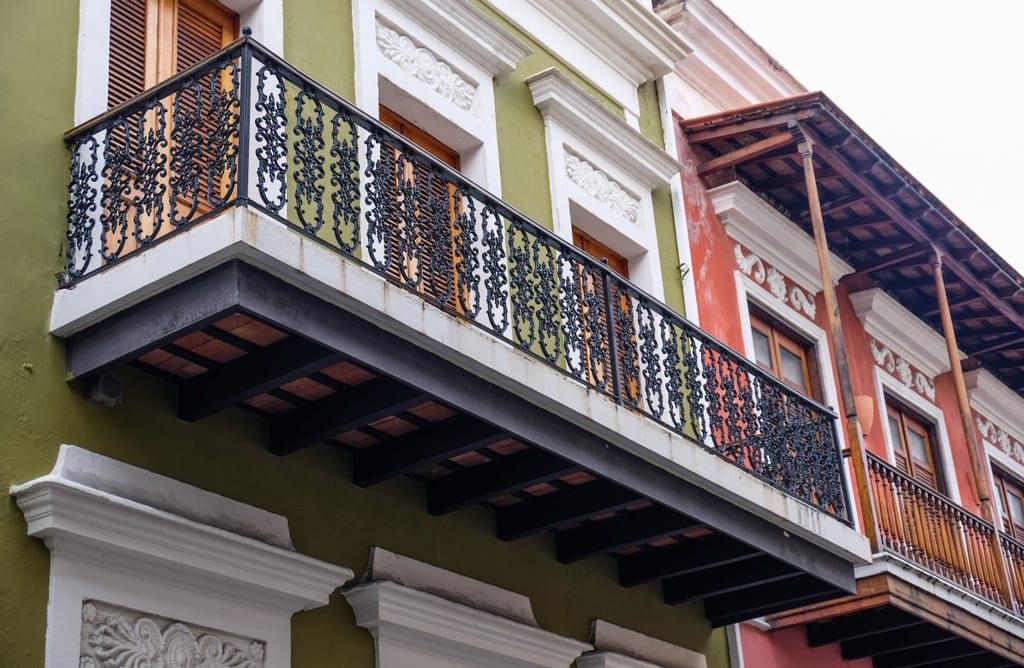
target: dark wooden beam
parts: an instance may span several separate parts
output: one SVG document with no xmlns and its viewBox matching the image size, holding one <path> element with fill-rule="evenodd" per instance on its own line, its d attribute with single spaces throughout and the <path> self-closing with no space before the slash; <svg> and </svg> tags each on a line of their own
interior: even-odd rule
<svg viewBox="0 0 1024 668">
<path fill-rule="evenodd" d="M 196 365 L 203 367 L 208 370 L 212 369 L 218 366 L 217 362 L 211 359 L 172 343 L 168 343 L 161 346 L 164 351 L 189 362 Z"/>
<path fill-rule="evenodd" d="M 807 109 L 793 112 L 756 118 L 750 120 L 724 124 L 708 128 L 702 128 L 698 126 L 687 128 L 685 120 L 682 124 L 689 143 L 694 144 L 726 137 L 737 136 L 754 131 L 766 130 L 774 128 L 785 128 L 791 120 L 806 120 L 815 117 L 818 113 L 816 109 Z"/>
<path fill-rule="evenodd" d="M 784 146 L 791 144 L 794 140 L 793 133 L 786 131 L 766 138 L 741 147 L 706 161 L 697 166 L 697 175 L 702 177 L 719 170 L 733 167 L 746 161 L 751 160 Z"/>
<path fill-rule="evenodd" d="M 986 653 L 979 655 L 970 655 L 969 658 L 963 657 L 959 657 L 944 659 L 920 665 L 916 668 L 1018 668 L 1021 664 L 1016 661 L 1012 661 L 993 653 Z"/>
<path fill-rule="evenodd" d="M 255 352 L 263 348 L 259 345 L 221 329 L 215 325 L 211 325 L 201 329 L 202 332 L 222 342 L 227 343 L 235 347 L 248 353 Z"/>
<path fill-rule="evenodd" d="M 701 571 L 696 574 L 673 577 L 663 581 L 662 587 L 665 604 L 673 605 L 689 601 L 758 587 L 771 583 L 786 581 L 803 576 L 801 572 L 769 556 L 762 556 L 756 559 L 744 561 L 740 564 L 726 564 Z"/>
<path fill-rule="evenodd" d="M 685 540 L 678 544 L 645 551 L 637 554 L 618 557 L 620 585 L 630 587 L 677 576 L 689 575 L 724 565 L 735 565 L 761 555 L 761 553 L 729 537 L 718 534 Z"/>
<path fill-rule="evenodd" d="M 805 575 L 798 577 L 704 599 L 705 616 L 714 628 L 758 617 L 815 603 L 843 595 L 812 577 Z"/>
<path fill-rule="evenodd" d="M 427 486 L 428 512 L 432 515 L 441 515 L 476 503 L 480 503 L 504 494 L 517 491 L 570 474 L 579 469 L 574 464 L 537 448 L 531 449 L 508 456 L 497 457 L 489 462 L 430 481 Z"/>
<path fill-rule="evenodd" d="M 318 344 L 296 337 L 292 337 L 227 363 L 195 378 L 184 381 L 179 385 L 179 417 L 188 421 L 195 421 L 309 374 L 342 359 L 341 355 Z"/>
<path fill-rule="evenodd" d="M 998 338 L 983 345 L 982 349 L 977 349 L 970 351 L 971 357 L 976 357 L 998 352 L 1002 352 L 1011 349 L 1024 346 L 1024 332 L 1021 332 Z"/>
<path fill-rule="evenodd" d="M 906 628 L 927 623 L 922 620 L 896 608 L 886 606 L 880 609 L 874 609 L 840 617 L 826 622 L 820 622 L 807 625 L 808 647 L 820 647 L 838 642 L 860 638 L 887 631 Z"/>
<path fill-rule="evenodd" d="M 982 300 L 982 296 L 977 294 L 969 293 L 954 299 L 952 297 L 949 301 L 950 308 L 955 310 L 956 309 Z M 935 316 L 940 314 L 941 310 L 937 306 L 923 312 L 922 315 L 926 317 Z"/>
<path fill-rule="evenodd" d="M 852 640 L 841 642 L 840 647 L 843 658 L 849 660 L 874 656 L 887 653 L 928 646 L 937 643 L 943 643 L 955 638 L 950 632 L 944 629 L 929 624 L 914 627 L 909 629 L 895 629 Z"/>
<path fill-rule="evenodd" d="M 354 455 L 353 478 L 356 485 L 366 487 L 400 475 L 407 474 L 464 453 L 481 449 L 508 438 L 508 433 L 469 416 L 458 415 L 412 433 L 357 451 Z"/>
<path fill-rule="evenodd" d="M 804 184 L 804 177 L 799 167 L 796 167 L 796 172 L 792 174 L 780 175 L 756 180 L 751 178 L 750 187 L 753 191 L 763 190 L 772 190 L 780 188 L 797 187 L 802 188 Z M 833 169 L 827 168 L 815 172 L 820 180 L 839 177 L 839 173 Z"/>
<path fill-rule="evenodd" d="M 313 443 L 327 440 L 346 432 L 390 416 L 424 402 L 427 398 L 422 392 L 403 383 L 387 378 L 378 378 L 308 406 L 291 412 L 274 419 L 271 424 L 271 451 L 282 456 Z"/>
<path fill-rule="evenodd" d="M 1020 328 L 1024 330 L 1024 316 L 1011 304 L 1002 298 L 984 281 L 975 276 L 972 271 L 958 260 L 955 254 L 947 250 L 944 245 L 932 239 L 932 234 L 895 202 L 881 193 L 878 186 L 870 179 L 854 170 L 832 149 L 824 145 L 818 145 L 815 153 L 856 187 L 866 194 L 871 196 L 875 205 L 885 213 L 894 217 L 908 233 L 921 243 L 933 243 L 942 255 L 944 264 L 962 281 L 985 298 L 997 310 Z"/>
<path fill-rule="evenodd" d="M 880 258 L 872 264 L 858 266 L 855 272 L 844 276 L 842 280 L 854 280 L 858 277 L 871 275 L 875 272 L 898 266 L 918 265 L 927 263 L 928 255 L 931 250 L 930 246 L 916 244 L 898 249 Z"/>
<path fill-rule="evenodd" d="M 512 540 L 587 519 L 597 514 L 618 511 L 642 501 L 641 496 L 616 484 L 600 479 L 557 493 L 544 496 L 499 509 L 497 513 L 497 536 L 503 540 Z"/>
<path fill-rule="evenodd" d="M 558 532 L 556 536 L 556 554 L 560 563 L 570 563 L 594 556 L 611 553 L 626 548 L 682 533 L 687 530 L 702 526 L 700 522 L 660 506 L 652 506 L 641 510 L 625 512 L 609 519 L 588 523 L 579 527 Z"/>
<path fill-rule="evenodd" d="M 873 660 L 873 668 L 913 668 L 930 666 L 936 663 L 946 663 L 951 660 L 959 660 L 961 666 L 975 666 L 974 659 L 985 655 L 992 656 L 984 649 L 966 640 L 953 636 L 946 642 L 937 643 L 922 647 L 915 647 L 876 656 Z"/>
</svg>

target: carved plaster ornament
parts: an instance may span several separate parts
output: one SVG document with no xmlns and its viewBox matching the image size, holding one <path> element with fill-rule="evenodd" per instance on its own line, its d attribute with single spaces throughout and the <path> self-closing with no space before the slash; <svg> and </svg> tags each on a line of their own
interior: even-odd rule
<svg viewBox="0 0 1024 668">
<path fill-rule="evenodd" d="M 1024 445 L 1009 435 L 1008 433 L 980 415 L 976 415 L 976 423 L 983 439 L 991 445 L 996 446 L 1003 452 L 1020 463 L 1024 464 Z"/>
<path fill-rule="evenodd" d="M 869 347 L 876 364 L 878 366 L 897 378 L 906 386 L 934 402 L 935 398 L 935 388 L 933 380 L 911 366 L 908 361 L 892 352 L 889 348 L 879 343 L 872 337 L 869 341 Z"/>
<path fill-rule="evenodd" d="M 816 305 L 812 296 L 797 285 L 788 285 L 788 279 L 779 271 L 773 267 L 766 268 L 766 264 L 755 253 L 745 254 L 740 244 L 736 244 L 734 251 L 738 267 L 746 275 L 760 285 L 767 283 L 768 291 L 783 303 L 789 303 L 797 312 L 801 311 L 813 320 L 816 314 Z"/>
<path fill-rule="evenodd" d="M 566 172 L 570 179 L 579 186 L 589 195 L 608 207 L 628 221 L 635 223 L 638 217 L 638 199 L 625 190 L 622 186 L 589 162 L 577 156 L 566 153 Z"/>
<path fill-rule="evenodd" d="M 380 52 L 402 69 L 429 86 L 436 92 L 449 100 L 462 109 L 469 110 L 473 103 L 476 87 L 454 71 L 450 65 L 425 48 L 418 47 L 408 36 L 399 33 L 378 20 L 376 24 L 376 39 Z"/>
<path fill-rule="evenodd" d="M 94 601 L 84 601 L 82 611 L 82 638 L 80 648 L 79 668 L 264 668 L 265 644 L 258 640 L 241 638 L 171 620 Z"/>
</svg>

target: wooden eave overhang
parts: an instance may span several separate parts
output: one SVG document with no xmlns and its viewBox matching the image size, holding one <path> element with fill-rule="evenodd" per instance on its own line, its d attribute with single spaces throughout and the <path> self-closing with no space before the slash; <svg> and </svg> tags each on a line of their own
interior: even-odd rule
<svg viewBox="0 0 1024 668">
<path fill-rule="evenodd" d="M 845 279 L 853 291 L 879 286 L 941 334 L 942 327 L 931 263 L 934 254 L 941 255 L 957 338 L 961 351 L 970 356 L 967 365 L 982 365 L 1020 396 L 1024 396 L 1024 278 L 862 130 L 824 94 L 816 92 L 678 122 L 696 158 L 695 170 L 710 188 L 738 179 L 812 235 L 807 196 L 796 136 L 801 130 L 813 145 L 815 171 L 830 250 L 855 268 Z"/>
</svg>

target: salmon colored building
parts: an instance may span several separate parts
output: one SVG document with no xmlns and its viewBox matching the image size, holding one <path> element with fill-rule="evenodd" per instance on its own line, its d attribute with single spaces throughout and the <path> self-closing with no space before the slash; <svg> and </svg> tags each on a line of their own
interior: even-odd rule
<svg viewBox="0 0 1024 668">
<path fill-rule="evenodd" d="M 872 542 L 872 563 L 857 567 L 857 593 L 801 606 L 738 625 L 731 632 L 734 666 L 900 667 L 1007 666 L 1024 664 L 1024 524 L 1024 381 L 1024 278 L 877 144 L 824 94 L 806 91 L 709 2 L 664 3 L 659 10 L 695 49 L 677 68 L 673 100 L 695 308 L 688 315 L 778 380 L 836 411 L 858 529 Z M 707 84 L 706 70 L 720 73 L 716 86 Z"/>
</svg>

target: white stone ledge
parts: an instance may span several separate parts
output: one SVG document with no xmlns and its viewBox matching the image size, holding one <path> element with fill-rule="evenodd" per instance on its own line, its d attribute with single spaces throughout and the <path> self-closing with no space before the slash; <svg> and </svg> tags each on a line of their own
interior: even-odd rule
<svg viewBox="0 0 1024 668">
<path fill-rule="evenodd" d="M 472 326 L 424 302 L 422 298 L 271 219 L 246 209 L 238 209 L 187 231 L 78 284 L 74 289 L 60 290 L 55 296 L 50 329 L 56 336 L 68 336 L 230 259 L 240 259 L 345 309 L 508 390 L 693 484 L 853 563 L 866 563 L 871 558 L 867 539 L 847 525 L 777 489 L 647 417 L 619 405 L 481 328 Z"/>
<path fill-rule="evenodd" d="M 225 526 L 271 526 L 286 533 L 274 542 L 287 542 L 287 522 L 284 518 L 70 445 L 62 445 L 58 461 L 51 473 L 10 489 L 25 517 L 29 535 L 43 539 L 55 557 L 66 557 L 149 578 L 270 610 L 289 613 L 325 605 L 334 590 L 352 577 L 351 570 L 305 556 L 295 551 L 188 518 L 200 504 Z M 161 489 L 163 510 L 108 490 L 143 489 L 154 482 Z M 85 468 L 101 474 L 89 484 L 76 480 L 75 472 Z"/>
</svg>

